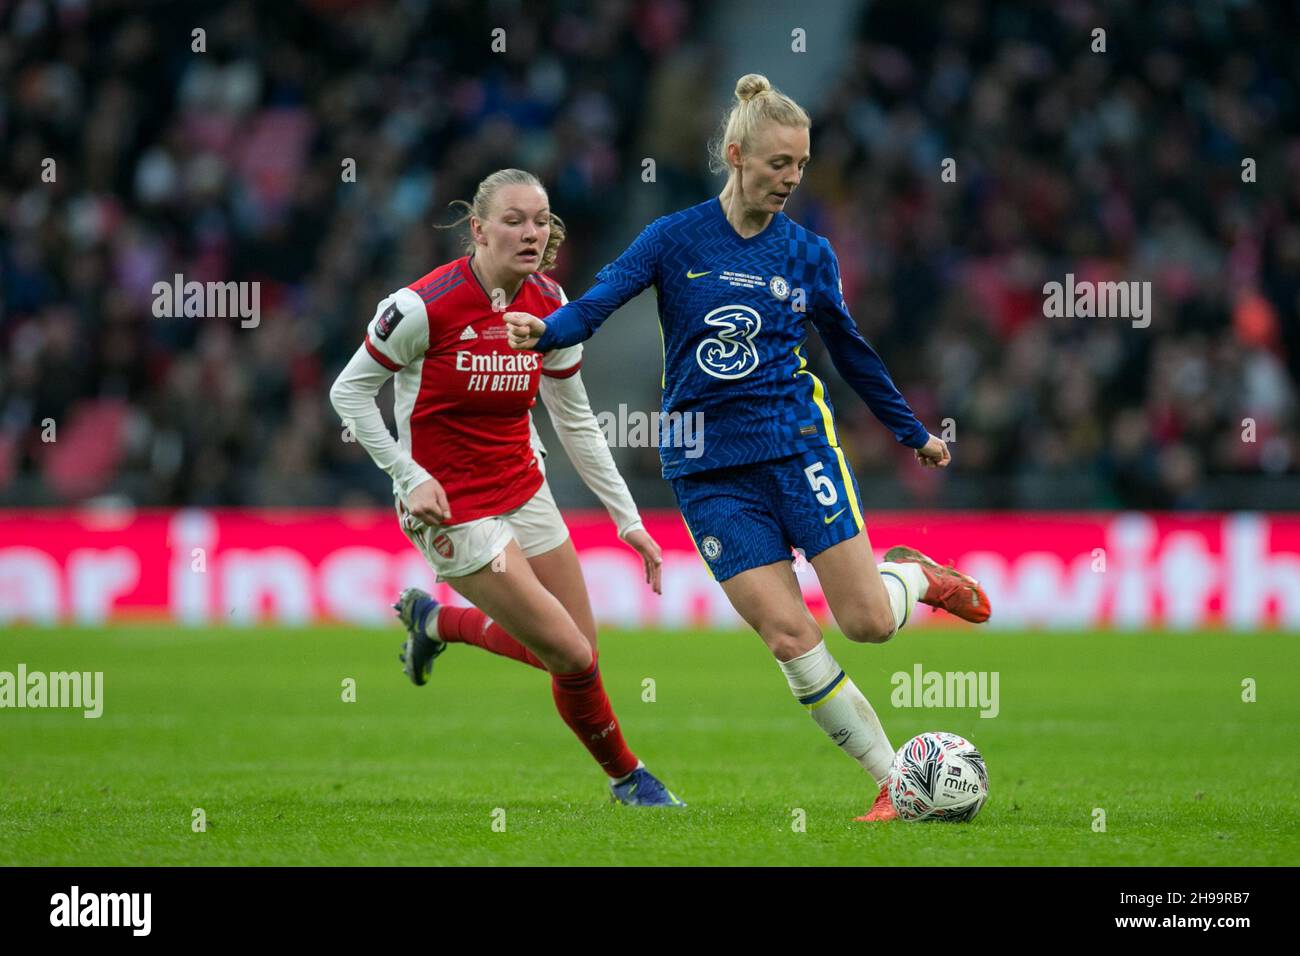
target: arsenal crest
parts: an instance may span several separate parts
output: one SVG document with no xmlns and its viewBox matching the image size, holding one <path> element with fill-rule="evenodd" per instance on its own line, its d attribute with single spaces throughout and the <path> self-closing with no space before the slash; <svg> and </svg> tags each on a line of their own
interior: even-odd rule
<svg viewBox="0 0 1300 956">
<path fill-rule="evenodd" d="M 453 544 L 447 533 L 440 533 L 432 542 L 433 547 L 443 558 L 451 558 L 454 552 Z"/>
</svg>

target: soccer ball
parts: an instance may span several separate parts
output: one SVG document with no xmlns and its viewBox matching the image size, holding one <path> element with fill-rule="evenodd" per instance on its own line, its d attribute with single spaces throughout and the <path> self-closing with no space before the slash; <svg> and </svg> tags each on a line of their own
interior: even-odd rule
<svg viewBox="0 0 1300 956">
<path fill-rule="evenodd" d="M 890 799 L 900 818 L 906 821 L 936 820 L 963 822 L 973 819 L 986 801 L 988 794 L 988 778 L 983 756 L 972 744 L 958 735 L 946 732 L 927 732 L 914 737 L 898 750 L 891 765 L 888 781 Z"/>
</svg>

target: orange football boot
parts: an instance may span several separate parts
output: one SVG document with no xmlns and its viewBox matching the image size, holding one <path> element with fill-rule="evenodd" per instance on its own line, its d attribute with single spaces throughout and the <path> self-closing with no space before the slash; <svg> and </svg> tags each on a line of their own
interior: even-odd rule
<svg viewBox="0 0 1300 956">
<path fill-rule="evenodd" d="M 989 619 L 991 612 L 990 601 L 977 580 L 950 567 L 943 567 L 916 549 L 904 546 L 896 546 L 885 552 L 885 561 L 894 563 L 913 562 L 920 566 L 928 582 L 926 597 L 921 598 L 922 603 L 942 609 L 968 622 L 983 623 Z"/>
<path fill-rule="evenodd" d="M 893 805 L 888 794 L 888 784 L 882 786 L 873 804 L 865 815 L 854 818 L 854 822 L 883 822 L 900 819 Z"/>
</svg>

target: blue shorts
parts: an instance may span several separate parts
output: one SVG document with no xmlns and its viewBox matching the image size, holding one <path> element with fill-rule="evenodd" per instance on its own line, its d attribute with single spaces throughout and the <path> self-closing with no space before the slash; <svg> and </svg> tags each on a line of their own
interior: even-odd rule
<svg viewBox="0 0 1300 956">
<path fill-rule="evenodd" d="M 749 569 L 791 559 L 793 548 L 800 549 L 807 560 L 860 532 L 864 526 L 860 508 L 858 486 L 839 447 L 825 446 L 781 459 L 719 469 L 669 480 L 690 534 L 716 580 L 723 581 Z"/>
</svg>

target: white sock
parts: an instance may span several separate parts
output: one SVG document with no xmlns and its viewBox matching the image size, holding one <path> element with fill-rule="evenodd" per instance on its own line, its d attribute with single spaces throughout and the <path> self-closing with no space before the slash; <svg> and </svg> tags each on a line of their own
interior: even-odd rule
<svg viewBox="0 0 1300 956">
<path fill-rule="evenodd" d="M 893 749 L 873 708 L 831 656 L 823 640 L 812 650 L 788 662 L 779 662 L 794 695 L 809 711 L 811 717 L 837 745 L 862 766 L 880 787 L 885 783 L 893 756 Z"/>
<path fill-rule="evenodd" d="M 425 635 L 436 642 L 441 640 L 438 629 L 438 622 L 443 606 L 440 602 L 434 609 L 433 612 L 428 614 L 425 621 L 423 630 Z"/>
<path fill-rule="evenodd" d="M 886 562 L 879 565 L 878 568 L 887 591 L 895 622 L 896 629 L 901 629 L 907 622 L 914 604 L 925 596 L 928 588 L 928 582 L 920 566 L 913 562 L 902 563 Z"/>
<path fill-rule="evenodd" d="M 636 771 L 645 767 L 644 762 L 638 759 L 637 764 L 634 770 L 622 776 L 614 778 L 611 778 L 613 784 L 617 785 L 621 784 L 631 777 Z"/>
</svg>

